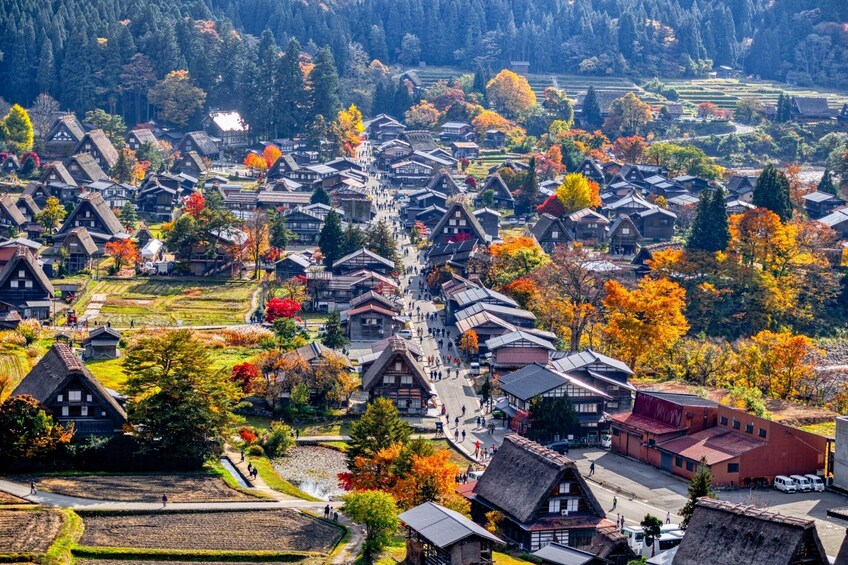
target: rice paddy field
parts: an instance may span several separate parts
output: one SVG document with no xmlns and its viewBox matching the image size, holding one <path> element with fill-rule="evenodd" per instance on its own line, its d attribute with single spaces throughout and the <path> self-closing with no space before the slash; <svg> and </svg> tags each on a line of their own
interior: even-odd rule
<svg viewBox="0 0 848 565">
<path fill-rule="evenodd" d="M 251 299 L 258 286 L 255 282 L 185 280 L 161 278 L 123 280 L 117 279 L 94 281 L 87 287 L 85 294 L 77 305 L 77 313 L 84 315 L 87 307 L 95 296 L 106 297 L 98 316 L 89 322 L 110 323 L 118 328 L 129 327 L 131 320 L 135 327 L 156 326 L 178 326 L 232 325 L 244 323 L 245 315 L 251 310 Z"/>
<path fill-rule="evenodd" d="M 781 92 L 799 96 L 823 96 L 828 98 L 830 107 L 834 109 L 840 109 L 844 103 L 848 103 L 848 92 L 831 90 L 817 87 L 813 88 L 797 87 L 775 82 L 740 79 L 661 79 L 664 83 L 675 88 L 680 93 L 680 101 L 691 111 L 699 103 L 709 101 L 724 109 L 734 109 L 738 100 L 742 98 L 755 98 L 766 104 L 774 104 Z M 590 85 L 597 90 L 620 90 L 622 95 L 633 91 L 644 101 L 650 103 L 659 103 L 663 101 L 658 95 L 641 89 L 634 80 L 624 77 L 609 77 L 561 74 L 528 74 L 528 81 L 537 97 L 541 96 L 546 87 L 553 86 L 565 90 L 572 98 L 585 93 Z M 464 71 L 447 67 L 434 67 L 415 70 L 426 88 L 439 80 L 445 80 L 459 76 Z"/>
</svg>

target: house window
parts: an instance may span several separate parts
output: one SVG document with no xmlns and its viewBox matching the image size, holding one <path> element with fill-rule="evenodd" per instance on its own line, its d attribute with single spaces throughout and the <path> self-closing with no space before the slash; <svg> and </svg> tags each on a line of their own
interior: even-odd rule
<svg viewBox="0 0 848 565">
<path fill-rule="evenodd" d="M 87 396 L 86 394 L 86 402 L 92 402 L 92 395 L 88 394 Z"/>
<path fill-rule="evenodd" d="M 558 239 L 559 237 L 559 232 L 555 230 L 551 232 L 551 235 L 552 239 Z"/>
<path fill-rule="evenodd" d="M 60 394 L 58 395 L 57 396 L 57 402 L 62 402 L 63 400 L 63 396 L 64 395 Z"/>
<path fill-rule="evenodd" d="M 766 438 L 767 433 L 765 428 L 759 428 L 759 437 L 764 438 Z"/>
<path fill-rule="evenodd" d="M 394 385 L 395 383 L 395 376 L 393 375 L 385 375 L 383 378 L 383 384 L 386 385 Z"/>
<path fill-rule="evenodd" d="M 62 409 L 62 416 L 68 416 L 69 414 L 69 410 L 68 406 L 63 406 Z"/>
<path fill-rule="evenodd" d="M 622 228 L 621 231 L 622 235 L 629 235 L 630 233 L 630 232 L 629 228 Z"/>
<path fill-rule="evenodd" d="M 88 406 L 82 406 L 81 409 L 81 416 L 88 416 Z"/>
<path fill-rule="evenodd" d="M 23 278 L 27 275 L 26 274 L 25 270 L 19 270 L 18 275 L 19 278 Z"/>
<path fill-rule="evenodd" d="M 682 467 L 683 463 L 683 458 L 679 456 L 676 456 L 675 459 L 675 466 L 678 467 Z"/>
<path fill-rule="evenodd" d="M 693 471 L 695 466 L 694 462 L 690 460 L 687 460 L 686 463 L 686 470 L 689 471 Z"/>
<path fill-rule="evenodd" d="M 733 429 L 739 430 L 741 426 L 740 422 L 737 420 L 735 418 L 732 425 Z"/>
<path fill-rule="evenodd" d="M 11 281 L 10 282 L 10 287 L 13 288 L 18 288 L 18 282 L 17 280 L 13 280 Z"/>
<path fill-rule="evenodd" d="M 396 401 L 396 405 L 399 409 L 402 408 L 407 408 L 408 406 L 408 400 L 406 399 L 397 399 Z"/>
<path fill-rule="evenodd" d="M 562 482 L 559 486 L 559 494 L 568 494 L 570 491 L 570 483 L 566 482 Z"/>
<path fill-rule="evenodd" d="M 394 367 L 396 372 L 397 371 L 401 371 L 403 367 L 403 365 L 402 361 L 396 361 Z"/>
<path fill-rule="evenodd" d="M 81 402 L 82 396 L 82 392 L 80 391 L 68 391 L 68 400 L 73 403 L 76 402 Z"/>
<path fill-rule="evenodd" d="M 722 416 L 720 419 L 720 424 L 723 425 L 727 425 L 728 423 L 728 419 L 726 416 Z"/>
<path fill-rule="evenodd" d="M 746 432 L 752 434 L 754 429 L 754 424 L 752 423 L 750 423 L 746 425 Z"/>
<path fill-rule="evenodd" d="M 617 402 L 608 402 L 606 405 L 608 410 L 609 408 L 610 410 L 614 409 L 618 409 L 619 407 L 619 403 Z"/>
<path fill-rule="evenodd" d="M 32 288 L 33 286 L 33 281 L 27 280 L 23 282 L 25 283 L 24 284 L 25 288 Z"/>
<path fill-rule="evenodd" d="M 566 504 L 564 509 L 570 512 L 576 512 L 578 509 L 579 499 L 575 498 L 570 498 L 572 499 L 565 500 Z"/>
<path fill-rule="evenodd" d="M 595 403 L 590 404 L 576 404 L 575 406 L 576 412 L 581 413 L 597 413 L 597 404 Z"/>
<path fill-rule="evenodd" d="M 727 468 L 727 472 L 730 473 L 738 473 L 739 471 L 739 463 L 728 463 Z"/>
<path fill-rule="evenodd" d="M 548 512 L 551 513 L 559 513 L 560 511 L 560 500 L 554 500 L 556 499 L 552 500 L 549 500 L 549 507 Z"/>
</svg>

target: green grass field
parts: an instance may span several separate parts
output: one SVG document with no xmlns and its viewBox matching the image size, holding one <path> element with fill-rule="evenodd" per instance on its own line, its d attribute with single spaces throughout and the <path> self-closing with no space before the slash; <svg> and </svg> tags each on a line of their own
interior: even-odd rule
<svg viewBox="0 0 848 565">
<path fill-rule="evenodd" d="M 92 297 L 97 294 L 106 295 L 106 301 L 97 320 L 101 323 L 109 322 L 118 327 L 129 327 L 131 319 L 136 327 L 151 326 L 175 326 L 180 320 L 184 326 L 199 325 L 230 325 L 243 323 L 251 305 L 251 298 L 258 285 L 254 282 L 177 280 L 154 278 L 150 279 L 105 280 L 93 281 L 87 288 L 85 294 L 76 307 L 79 314 L 83 314 Z"/>
</svg>

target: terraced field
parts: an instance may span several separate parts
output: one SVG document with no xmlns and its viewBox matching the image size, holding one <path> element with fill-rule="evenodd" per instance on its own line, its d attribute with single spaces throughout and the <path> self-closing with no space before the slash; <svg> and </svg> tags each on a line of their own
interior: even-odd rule
<svg viewBox="0 0 848 565">
<path fill-rule="evenodd" d="M 0 510 L 0 553 L 43 553 L 49 548 L 61 529 L 64 519 L 62 514 L 58 510 L 39 509 L 37 510 Z"/>
<path fill-rule="evenodd" d="M 250 282 L 194 281 L 153 278 L 125 280 L 100 280 L 89 285 L 85 295 L 77 306 L 78 312 L 82 313 L 93 295 L 106 295 L 106 300 L 96 321 L 102 323 L 111 322 L 113 326 L 128 327 L 132 319 L 136 327 L 151 326 L 176 326 L 179 320 L 184 325 L 230 325 L 244 322 L 244 317 L 250 308 L 252 295 L 257 285 Z"/>
<path fill-rule="evenodd" d="M 844 92 L 830 91 L 826 89 L 812 89 L 797 87 L 766 81 L 746 81 L 735 79 L 697 79 L 695 80 L 671 80 L 665 81 L 669 86 L 673 86 L 678 92 L 682 101 L 693 104 L 710 101 L 725 109 L 734 109 L 738 100 L 742 98 L 755 98 L 766 104 L 775 104 L 781 92 L 799 96 L 823 96 L 827 98 L 832 109 L 840 109 L 844 103 L 848 103 L 848 93 Z"/>
</svg>

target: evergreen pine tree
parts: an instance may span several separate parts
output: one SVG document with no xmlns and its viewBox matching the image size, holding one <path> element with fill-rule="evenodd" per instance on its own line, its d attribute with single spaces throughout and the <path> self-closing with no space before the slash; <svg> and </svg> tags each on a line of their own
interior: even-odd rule
<svg viewBox="0 0 848 565">
<path fill-rule="evenodd" d="M 46 93 L 51 94 L 55 93 L 57 82 L 56 65 L 51 39 L 45 38 L 43 42 L 39 59 L 36 76 L 37 85 L 40 93 Z"/>
<path fill-rule="evenodd" d="M 835 195 L 838 195 L 837 187 L 833 181 L 832 173 L 829 169 L 825 169 L 822 177 L 817 187 L 817 191 Z"/>
<path fill-rule="evenodd" d="M 342 107 L 339 95 L 340 88 L 337 70 L 332 52 L 329 47 L 324 47 L 318 50 L 315 66 L 310 74 L 310 78 L 312 90 L 312 101 L 310 116 L 313 118 L 319 115 L 323 116 L 329 122 L 334 121 Z"/>
<path fill-rule="evenodd" d="M 310 204 L 320 204 L 331 205 L 331 199 L 329 195 L 323 187 L 319 186 L 312 194 L 310 200 Z"/>
<path fill-rule="evenodd" d="M 396 265 L 400 265 L 400 257 L 396 240 L 389 225 L 386 221 L 381 219 L 374 225 L 370 227 L 366 233 L 367 241 L 367 248 L 380 256 L 393 261 Z"/>
<path fill-rule="evenodd" d="M 706 458 L 702 458 L 695 474 L 690 481 L 688 487 L 688 499 L 684 507 L 679 510 L 679 515 L 683 517 L 683 522 L 679 525 L 684 529 L 687 527 L 693 514 L 697 499 L 703 497 L 716 498 L 712 488 L 712 474 Z"/>
<path fill-rule="evenodd" d="M 281 136 L 291 137 L 298 133 L 302 133 L 304 126 L 304 112 L 303 103 L 307 98 L 307 94 L 302 70 L 300 64 L 300 55 L 301 47 L 296 39 L 291 39 L 287 45 L 285 55 L 278 60 L 275 79 L 275 98 L 274 102 L 276 133 Z"/>
<path fill-rule="evenodd" d="M 752 202 L 755 206 L 767 208 L 779 216 L 784 223 L 792 218 L 789 181 L 784 173 L 776 169 L 773 164 L 768 164 L 758 178 L 754 189 Z"/>
<path fill-rule="evenodd" d="M 587 129 L 595 129 L 600 128 L 603 122 L 600 105 L 593 85 L 589 87 L 583 101 L 583 119 Z"/>
<path fill-rule="evenodd" d="M 404 81 L 398 81 L 395 89 L 393 107 L 391 114 L 398 119 L 403 119 L 404 115 L 414 103 L 408 89 Z"/>
<path fill-rule="evenodd" d="M 409 439 L 411 432 L 410 426 L 401 419 L 397 408 L 392 401 L 384 397 L 379 397 L 369 404 L 364 414 L 351 426 L 350 441 L 346 452 L 350 468 L 354 467 L 354 462 L 357 457 L 372 457 L 380 450 L 399 443 L 405 444 Z"/>
<path fill-rule="evenodd" d="M 134 230 L 136 227 L 138 218 L 136 212 L 135 205 L 128 201 L 121 210 L 120 219 L 124 226 Z"/>
<path fill-rule="evenodd" d="M 392 105 L 392 95 L 383 80 L 378 80 L 375 87 L 372 105 L 372 114 L 376 116 L 380 114 L 391 114 L 393 110 Z"/>
<path fill-rule="evenodd" d="M 343 232 L 339 215 L 335 210 L 331 210 L 327 215 L 319 236 L 319 247 L 324 257 L 324 263 L 327 268 L 331 268 L 334 262 L 338 259 L 343 256 L 341 253 L 343 241 Z"/>
<path fill-rule="evenodd" d="M 474 77 L 472 88 L 473 91 L 478 93 L 485 97 L 486 89 L 486 85 L 489 79 L 487 74 L 481 65 L 478 65 L 475 72 Z"/>
<path fill-rule="evenodd" d="M 347 228 L 344 233 L 343 249 L 340 255 L 345 256 L 366 247 L 367 243 L 367 236 L 364 231 L 357 227 L 353 223 L 349 223 Z"/>
<path fill-rule="evenodd" d="M 725 250 L 729 242 L 729 232 L 723 190 L 718 189 L 714 191 L 704 191 L 701 196 L 693 223 L 690 237 L 687 243 L 687 249 L 703 251 L 711 253 Z"/>
<path fill-rule="evenodd" d="M 536 205 L 539 193 L 538 180 L 536 174 L 536 164 L 535 157 L 531 157 L 528 170 L 525 175 L 516 203 L 516 214 L 522 214 L 531 213 Z"/>
<path fill-rule="evenodd" d="M 321 340 L 324 346 L 334 349 L 340 349 L 346 345 L 349 341 L 343 328 L 340 321 L 340 315 L 338 311 L 330 312 L 327 322 L 324 327 L 325 332 Z"/>
</svg>

